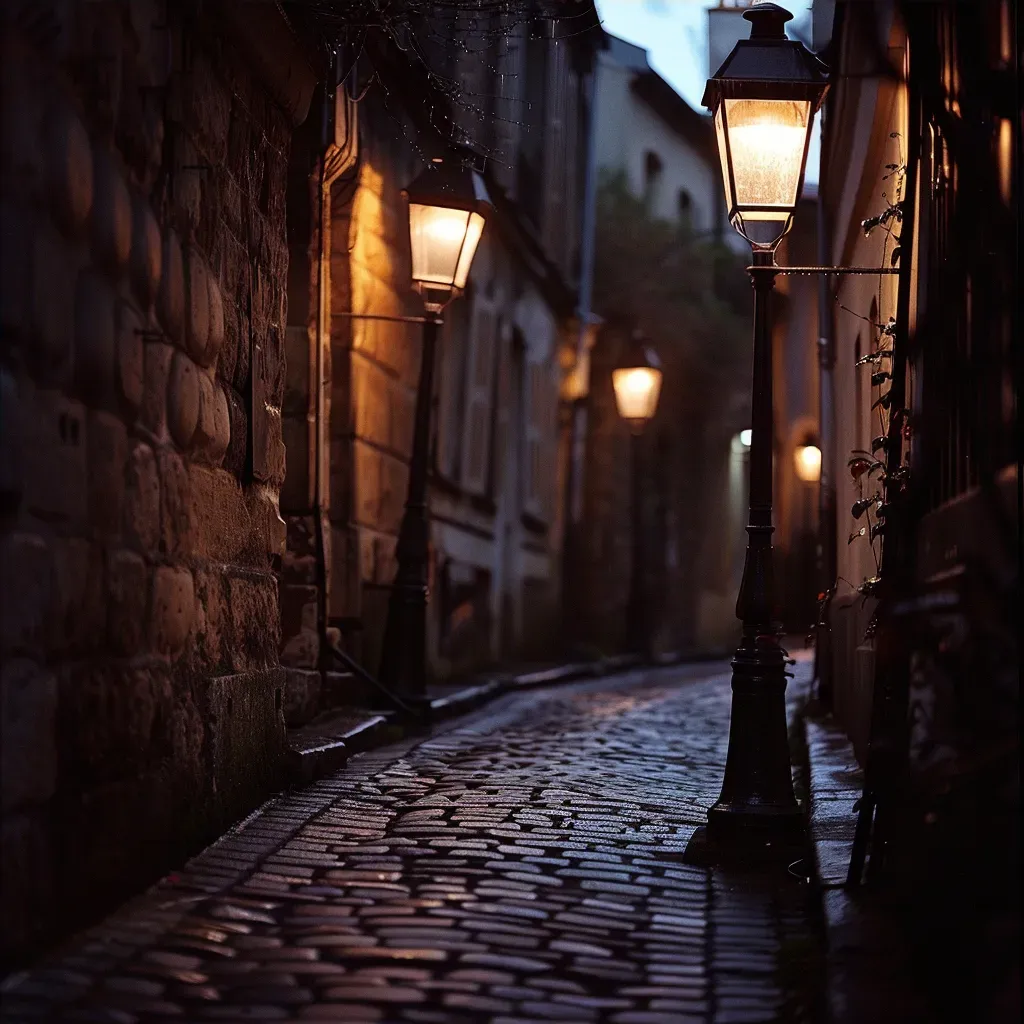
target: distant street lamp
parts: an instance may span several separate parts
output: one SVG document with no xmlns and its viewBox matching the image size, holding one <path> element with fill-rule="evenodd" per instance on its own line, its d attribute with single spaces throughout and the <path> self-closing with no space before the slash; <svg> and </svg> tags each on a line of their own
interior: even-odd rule
<svg viewBox="0 0 1024 1024">
<path fill-rule="evenodd" d="M 796 474 L 801 481 L 808 484 L 818 483 L 820 477 L 822 456 L 821 451 L 815 444 L 805 444 L 796 448 L 794 452 L 794 463 Z"/>
<path fill-rule="evenodd" d="M 619 415 L 628 423 L 631 433 L 631 456 L 632 552 L 630 585 L 626 611 L 626 644 L 632 652 L 647 655 L 650 647 L 646 594 L 643 577 L 644 550 L 643 546 L 644 532 L 640 511 L 642 498 L 642 448 L 640 438 L 647 423 L 655 414 L 661 390 L 662 374 L 660 361 L 642 331 L 634 330 L 612 372 L 612 382 Z"/>
<path fill-rule="evenodd" d="M 724 838 L 741 833 L 770 838 L 790 834 L 800 826 L 801 815 L 793 793 L 785 714 L 786 662 L 774 616 L 772 549 L 773 402 L 770 299 L 777 272 L 773 251 L 791 225 L 802 184 L 813 118 L 828 88 L 828 68 L 800 43 L 786 39 L 784 26 L 793 16 L 775 3 L 760 3 L 743 13 L 751 25 L 750 39 L 740 40 L 708 84 L 702 101 L 714 118 L 730 222 L 751 245 L 753 256 L 750 272 L 754 293 L 754 357 L 750 454 L 748 544 L 736 611 L 743 624 L 742 637 L 732 663 L 732 709 L 728 754 L 721 796 L 708 815 L 711 835 Z"/>
<path fill-rule="evenodd" d="M 380 682 L 413 701 L 426 701 L 426 612 L 428 592 L 429 524 L 427 501 L 428 454 L 436 342 L 443 308 L 465 288 L 471 266 L 491 205 L 481 176 L 463 164 L 436 159 L 402 193 L 408 202 L 412 284 L 422 297 L 429 316 L 423 322 L 423 344 L 415 405 L 413 438 L 406 503 L 396 548 L 397 570 L 390 594 L 379 674 Z"/>
</svg>

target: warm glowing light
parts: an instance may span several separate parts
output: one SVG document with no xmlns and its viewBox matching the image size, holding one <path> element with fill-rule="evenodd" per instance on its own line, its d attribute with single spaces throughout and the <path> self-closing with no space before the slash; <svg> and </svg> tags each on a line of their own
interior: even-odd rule
<svg viewBox="0 0 1024 1024">
<path fill-rule="evenodd" d="M 652 418 L 655 412 L 660 394 L 662 375 L 661 371 L 653 367 L 632 367 L 613 370 L 612 379 L 618 412 L 623 419 L 634 421 L 646 421 Z"/>
<path fill-rule="evenodd" d="M 806 483 L 813 483 L 819 481 L 821 468 L 821 450 L 815 445 L 805 445 L 796 448 L 794 455 L 795 469 L 800 480 Z"/>
<path fill-rule="evenodd" d="M 412 280 L 428 285 L 443 286 L 461 289 L 465 287 L 472 260 L 483 231 L 484 219 L 479 214 L 465 210 L 409 203 Z"/>
<path fill-rule="evenodd" d="M 748 448 L 751 446 L 752 438 L 752 429 L 745 429 L 739 432 L 739 439 L 740 443 L 743 447 Z"/>
<path fill-rule="evenodd" d="M 805 101 L 777 100 L 726 99 L 725 103 L 736 203 L 740 207 L 781 207 L 789 211 L 797 202 L 811 105 Z M 751 210 L 743 212 L 746 219 L 773 219 L 778 216 L 774 212 Z"/>
</svg>

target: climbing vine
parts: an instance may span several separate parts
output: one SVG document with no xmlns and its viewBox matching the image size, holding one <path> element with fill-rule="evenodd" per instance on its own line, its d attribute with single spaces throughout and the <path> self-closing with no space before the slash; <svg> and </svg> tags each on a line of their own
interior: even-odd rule
<svg viewBox="0 0 1024 1024">
<path fill-rule="evenodd" d="M 854 524 L 847 540 L 848 545 L 861 541 L 868 543 L 873 557 L 875 573 L 856 584 L 837 576 L 830 589 L 819 595 L 819 626 L 827 626 L 827 610 L 841 582 L 866 599 L 881 596 L 885 583 L 882 565 L 882 552 L 888 516 L 894 501 L 906 488 L 911 473 L 905 442 L 910 438 L 911 424 L 909 411 L 903 406 L 904 395 L 895 394 L 892 387 L 893 344 L 898 328 L 896 317 L 865 316 L 837 302 L 841 309 L 869 324 L 875 335 L 872 349 L 855 361 L 857 373 L 868 373 L 872 397 L 871 414 L 877 414 L 877 433 L 865 447 L 850 451 L 847 466 L 859 494 L 849 510 Z M 903 224 L 903 193 L 906 165 L 901 153 L 898 161 L 886 164 L 882 181 L 893 182 L 880 196 L 885 205 L 879 213 L 862 221 L 861 227 L 867 237 L 878 231 L 884 232 L 880 267 L 895 267 L 901 258 L 901 235 Z M 864 639 L 871 639 L 877 628 L 877 613 L 869 620 Z M 880 273 L 875 309 L 881 309 L 883 297 L 882 282 L 884 275 Z M 900 140 L 900 132 L 891 132 L 890 139 Z"/>
</svg>

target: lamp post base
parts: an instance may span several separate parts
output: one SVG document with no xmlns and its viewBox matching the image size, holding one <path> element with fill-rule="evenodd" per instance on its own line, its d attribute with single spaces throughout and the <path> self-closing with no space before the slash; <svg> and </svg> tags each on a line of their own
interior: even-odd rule
<svg viewBox="0 0 1024 1024">
<path fill-rule="evenodd" d="M 803 827 L 803 814 L 794 796 L 786 724 L 785 691 L 786 687 L 785 656 L 774 636 L 746 636 L 732 662 L 732 703 L 728 751 L 724 782 L 720 798 L 708 812 L 708 831 L 715 840 L 743 837 L 768 841 L 790 839 L 798 835 Z"/>
</svg>

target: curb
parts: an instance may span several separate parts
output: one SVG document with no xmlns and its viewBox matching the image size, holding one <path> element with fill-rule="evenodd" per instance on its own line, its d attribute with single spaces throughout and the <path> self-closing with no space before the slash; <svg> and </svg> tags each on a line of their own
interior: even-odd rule
<svg viewBox="0 0 1024 1024">
<path fill-rule="evenodd" d="M 850 742 L 831 717 L 818 717 L 806 702 L 799 715 L 807 752 L 809 799 L 809 831 L 825 935 L 828 1024 L 881 1024 L 929 1019 L 926 1005 L 908 983 L 913 974 L 907 951 L 884 911 L 861 890 L 847 890 L 846 879 L 857 819 L 854 807 L 862 796 L 863 775 Z"/>
<path fill-rule="evenodd" d="M 328 720 L 289 731 L 284 784 L 286 788 L 311 784 L 344 767 L 350 756 L 383 746 L 414 734 L 414 729 L 400 722 L 395 711 L 367 711 L 362 719 L 354 719 L 352 714 L 342 712 Z M 698 656 L 670 653 L 648 661 L 631 654 L 610 656 L 596 661 L 572 662 L 546 669 L 509 675 L 492 675 L 447 695 L 430 700 L 425 706 L 428 710 L 428 729 L 434 724 L 474 711 L 506 694 L 610 675 L 645 666 L 655 668 L 692 662 L 717 660 L 712 654 Z"/>
</svg>

